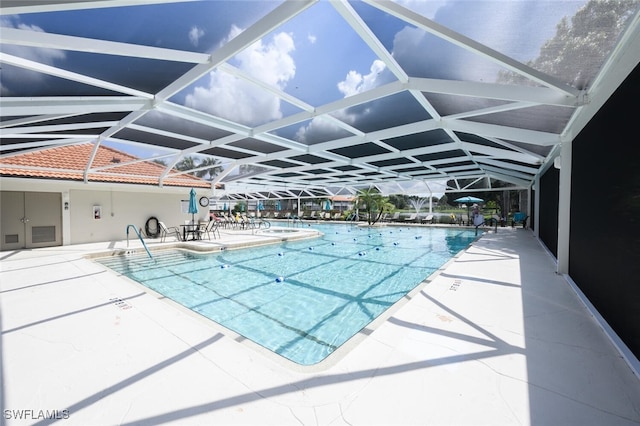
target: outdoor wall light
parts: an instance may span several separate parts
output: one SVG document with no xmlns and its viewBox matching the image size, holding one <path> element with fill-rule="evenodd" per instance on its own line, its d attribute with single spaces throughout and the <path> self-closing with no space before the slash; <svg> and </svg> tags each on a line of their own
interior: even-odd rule
<svg viewBox="0 0 640 426">
<path fill-rule="evenodd" d="M 69 210 L 69 202 L 64 202 L 64 210 Z"/>
</svg>

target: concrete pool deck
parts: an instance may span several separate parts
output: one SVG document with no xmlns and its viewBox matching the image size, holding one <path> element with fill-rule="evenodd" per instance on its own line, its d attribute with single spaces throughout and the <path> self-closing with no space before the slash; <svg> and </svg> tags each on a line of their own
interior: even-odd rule
<svg viewBox="0 0 640 426">
<path fill-rule="evenodd" d="M 295 368 L 211 322 L 178 307 L 85 257 L 89 254 L 126 251 L 126 241 L 0 252 L 0 402 L 3 421 L 8 425 L 46 424 L 79 425 L 199 425 L 222 424 L 334 425 L 411 424 L 444 425 L 640 425 L 640 382 L 565 279 L 555 273 L 555 263 L 529 230 L 498 227 L 498 232 L 485 234 L 426 283 L 390 310 L 387 318 L 378 322 L 336 359 L 319 368 Z M 222 244 L 251 245 L 268 237 L 245 231 L 223 231 L 221 239 L 194 243 L 202 249 Z M 131 240 L 131 248 L 142 249 L 138 242 Z M 149 247 L 171 246 L 155 241 Z"/>
</svg>

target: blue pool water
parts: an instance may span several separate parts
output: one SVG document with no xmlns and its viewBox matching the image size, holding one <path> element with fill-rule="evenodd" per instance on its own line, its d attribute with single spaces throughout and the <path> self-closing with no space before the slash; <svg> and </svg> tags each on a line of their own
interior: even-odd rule
<svg viewBox="0 0 640 426">
<path fill-rule="evenodd" d="M 275 245 L 202 254 L 179 250 L 155 252 L 153 261 L 145 254 L 98 259 L 100 263 L 134 280 L 298 364 L 311 365 L 320 362 L 468 245 L 476 238 L 473 231 L 445 228 L 391 227 L 372 229 L 343 225 L 320 224 L 312 226 L 325 234 L 317 239 L 287 242 Z"/>
</svg>

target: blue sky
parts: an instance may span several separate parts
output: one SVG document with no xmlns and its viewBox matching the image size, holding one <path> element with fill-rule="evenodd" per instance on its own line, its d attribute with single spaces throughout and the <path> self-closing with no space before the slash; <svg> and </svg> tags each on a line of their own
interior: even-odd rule
<svg viewBox="0 0 640 426">
<path fill-rule="evenodd" d="M 395 78 L 327 1 L 320 1 L 233 58 L 229 64 L 314 106 L 319 106 L 391 81 Z M 206 1 L 200 2 L 36 14 L 2 17 L 0 22 L 4 26 L 202 52 L 213 52 L 279 4 L 271 1 Z M 523 62 L 535 58 L 543 42 L 554 35 L 560 17 L 573 15 L 584 1 L 433 1 L 399 0 L 404 6 Z M 363 3 L 353 2 L 354 8 L 410 76 L 494 82 L 498 67 Z M 253 127 L 295 113 L 298 109 L 242 80 L 220 70 L 214 70 L 178 94 L 171 100 Z M 190 66 L 160 61 L 107 57 L 92 54 L 4 45 L 2 50 L 47 64 L 107 79 L 142 90 L 156 91 L 186 71 Z M 3 70 L 2 95 L 49 95 L 59 91 L 66 94 L 104 94 L 105 91 L 5 66 Z M 303 140 L 318 140 L 312 133 L 323 134 L 334 130 L 329 122 L 311 121 L 287 130 L 286 136 Z M 375 109 L 383 102 L 334 114 L 355 127 L 364 120 L 376 120 Z M 388 102 L 384 106 L 388 112 L 394 109 Z M 462 57 L 473 62 L 462 66 Z"/>
</svg>

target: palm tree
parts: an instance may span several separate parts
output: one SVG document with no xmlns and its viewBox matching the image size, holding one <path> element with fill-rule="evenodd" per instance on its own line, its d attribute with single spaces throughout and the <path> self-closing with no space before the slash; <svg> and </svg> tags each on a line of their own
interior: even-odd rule
<svg viewBox="0 0 640 426">
<path fill-rule="evenodd" d="M 205 176 L 209 176 L 209 180 L 211 180 L 223 169 L 219 164 L 219 160 L 211 157 L 207 157 L 196 164 L 196 158 L 192 156 L 188 156 L 181 159 L 175 166 L 176 169 L 180 171 L 190 171 L 189 174 L 194 175 L 201 178 L 205 178 Z"/>
<path fill-rule="evenodd" d="M 180 161 L 176 163 L 175 168 L 180 171 L 184 171 L 191 170 L 195 168 L 196 168 L 195 162 L 193 157 L 189 156 L 181 159 Z M 189 173 L 192 174 L 194 173 Z"/>
<path fill-rule="evenodd" d="M 216 159 L 212 157 L 209 157 L 202 160 L 197 166 L 199 169 L 203 167 L 210 166 L 210 167 L 199 170 L 195 172 L 197 177 L 203 178 L 208 175 L 211 181 L 218 173 L 222 171 L 222 167 L 217 164 L 221 163 Z"/>
<path fill-rule="evenodd" d="M 356 207 L 365 211 L 366 213 L 368 225 L 372 225 L 379 221 L 385 209 L 386 198 L 381 195 L 378 189 L 371 187 L 365 190 L 359 190 L 357 194 Z"/>
</svg>

